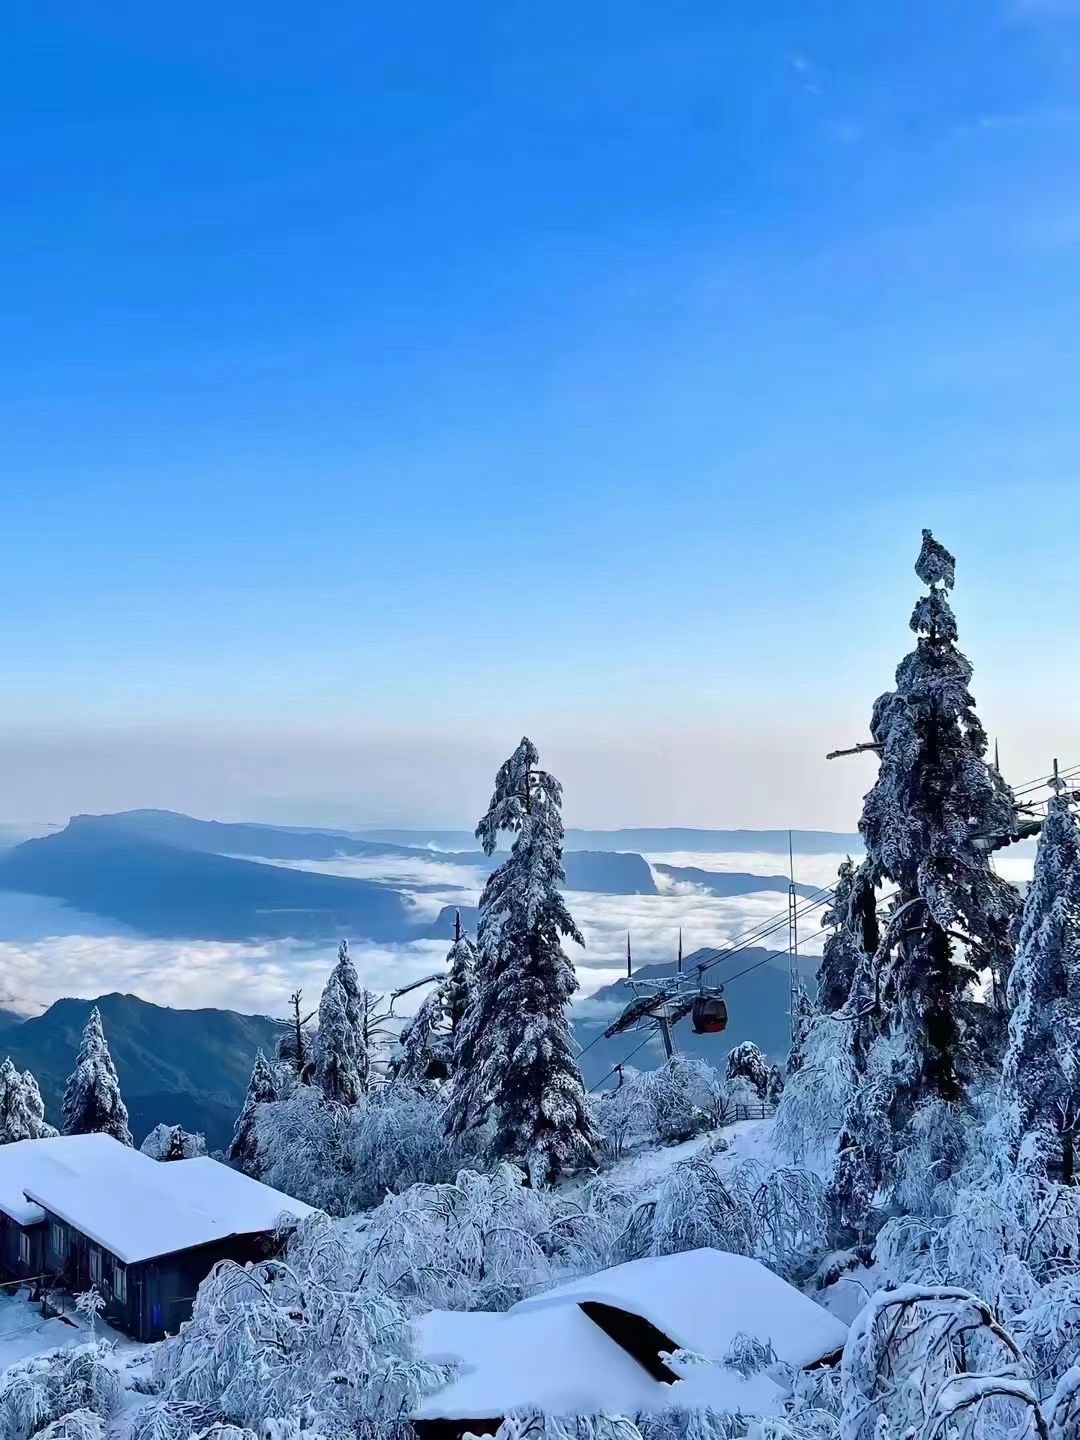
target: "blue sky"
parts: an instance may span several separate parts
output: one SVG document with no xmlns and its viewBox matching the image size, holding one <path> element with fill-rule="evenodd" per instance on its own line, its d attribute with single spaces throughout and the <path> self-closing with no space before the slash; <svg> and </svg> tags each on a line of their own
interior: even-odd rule
<svg viewBox="0 0 1080 1440">
<path fill-rule="evenodd" d="M 920 526 L 932 524 L 961 561 L 957 607 L 983 710 L 1019 780 L 1045 769 L 1052 752 L 1080 762 L 1074 619 L 1080 605 L 1077 368 L 1080 321 L 1080 3 L 1062 0 L 721 3 L 717 0 L 354 4 L 39 5 L 11 17 L 3 76 L 0 372 L 3 523 L 0 756 L 12 778 L 6 809 L 21 818 L 141 802 L 285 819 L 457 822 L 479 810 L 493 766 L 527 728 L 567 777 L 569 817 L 584 823 L 850 823 L 866 771 L 824 766 L 823 747 L 857 737 L 904 647 Z"/>
</svg>

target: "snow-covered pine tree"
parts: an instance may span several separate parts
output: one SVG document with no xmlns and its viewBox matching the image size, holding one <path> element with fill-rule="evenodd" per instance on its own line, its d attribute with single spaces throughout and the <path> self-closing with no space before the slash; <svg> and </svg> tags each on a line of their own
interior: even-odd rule
<svg viewBox="0 0 1080 1440">
<path fill-rule="evenodd" d="M 426 996 L 415 1015 L 403 1026 L 399 1036 L 399 1052 L 393 1064 L 394 1081 L 420 1088 L 446 1080 L 452 1069 L 452 1038 L 446 1013 L 446 981 Z"/>
<path fill-rule="evenodd" d="M 973 988 L 979 972 L 990 973 L 1004 1033 L 1004 985 L 1012 955 L 1011 934 L 1020 901 L 1014 889 L 994 873 L 990 860 L 992 838 L 1016 833 L 1015 805 L 1011 792 L 986 762 L 987 739 L 968 688 L 973 668 L 958 648 L 956 621 L 947 599 L 955 580 L 955 558 L 925 529 L 915 572 L 929 589 L 916 603 L 909 625 L 918 637 L 916 647 L 898 666 L 895 688 L 876 701 L 870 728 L 881 758 L 878 779 L 866 797 L 860 823 L 872 882 L 891 881 L 896 886 L 877 960 L 877 996 L 886 1028 L 901 1041 L 902 1063 L 895 1069 L 890 1121 L 896 1135 L 922 1099 L 961 1100 L 973 1075 L 985 1065 L 988 1028 L 975 1022 Z"/>
<path fill-rule="evenodd" d="M 319 1024 L 314 1046 L 314 1079 L 328 1101 L 347 1106 L 356 1105 L 366 1092 L 368 1075 L 368 1057 L 359 1025 L 350 1018 L 349 1000 L 339 975 L 339 967 L 335 966 L 322 994 L 319 1010 Z"/>
<path fill-rule="evenodd" d="M 75 1068 L 68 1080 L 62 1103 L 63 1134 L 105 1133 L 128 1146 L 133 1144 L 128 1122 L 128 1113 L 121 1096 L 116 1070 L 103 1031 L 99 1010 L 95 1005 L 85 1026 Z"/>
<path fill-rule="evenodd" d="M 468 1008 L 470 986 L 476 963 L 476 948 L 462 926 L 459 910 L 455 914 L 455 927 L 454 942 L 447 956 L 448 974 L 444 991 L 443 1004 L 451 1035 L 457 1034 Z"/>
<path fill-rule="evenodd" d="M 454 940 L 447 957 L 447 974 L 425 999 L 414 1016 L 399 1033 L 399 1052 L 392 1065 L 393 1079 L 418 1087 L 445 1081 L 452 1075 L 455 1038 L 468 1009 L 470 988 L 476 963 L 476 950 L 461 924 L 460 912 L 456 912 Z"/>
<path fill-rule="evenodd" d="M 44 1104 L 35 1078 L 29 1070 L 20 1073 L 10 1059 L 6 1058 L 0 1068 L 0 1144 L 55 1135 L 56 1131 L 44 1122 Z"/>
<path fill-rule="evenodd" d="M 1026 896 L 1016 958 L 1008 981 L 1009 1041 L 1003 1065 L 1002 1098 L 1012 1157 L 1030 1150 L 1058 1165 L 1063 1183 L 1072 1184 L 1075 1177 L 1075 1137 L 1080 1118 L 1080 829 L 1061 780 L 1056 780 L 1036 853 L 1033 879 Z"/>
<path fill-rule="evenodd" d="M 226 1158 L 230 1164 L 252 1175 L 256 1175 L 258 1168 L 258 1152 L 255 1111 L 257 1106 L 275 1101 L 279 1098 L 279 1086 L 274 1070 L 260 1048 L 255 1058 L 244 1103 L 236 1124 Z"/>
<path fill-rule="evenodd" d="M 459 1135 L 493 1118 L 493 1154 L 524 1164 L 534 1185 L 550 1183 L 561 1174 L 591 1161 L 598 1145 L 572 1043 L 566 1007 L 578 985 L 573 965 L 562 947 L 563 936 L 584 943 L 558 887 L 564 882 L 563 860 L 562 788 L 553 776 L 539 769 L 537 748 L 526 737 L 499 770 L 492 800 L 476 831 L 487 855 L 493 853 L 500 831 L 516 834 L 509 859 L 490 875 L 481 898 L 476 964 L 468 1009 L 454 1045 L 455 1077 L 447 1118 L 449 1133 Z"/>
<path fill-rule="evenodd" d="M 352 1029 L 362 1033 L 364 1016 L 366 992 L 359 982 L 356 970 L 349 953 L 347 938 L 342 940 L 339 945 L 337 961 L 330 977 L 337 981 L 343 993 L 346 1019 Z"/>
</svg>

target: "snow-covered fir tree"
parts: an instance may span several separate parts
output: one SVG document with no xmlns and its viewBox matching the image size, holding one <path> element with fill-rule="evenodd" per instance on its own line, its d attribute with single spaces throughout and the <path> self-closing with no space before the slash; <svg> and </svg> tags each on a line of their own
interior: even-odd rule
<svg viewBox="0 0 1080 1440">
<path fill-rule="evenodd" d="M 598 1144 L 572 1044 L 566 1007 L 578 985 L 573 965 L 562 946 L 564 936 L 583 944 L 559 888 L 564 881 L 561 787 L 555 778 L 539 768 L 537 748 L 526 737 L 498 772 L 493 798 L 475 833 L 490 856 L 502 831 L 516 835 L 509 858 L 490 875 L 481 898 L 475 969 L 469 1004 L 454 1047 L 455 1078 L 447 1118 L 450 1133 L 459 1135 L 492 1119 L 494 1154 L 523 1164 L 535 1184 L 544 1184 L 592 1160 Z"/>
<path fill-rule="evenodd" d="M 919 1102 L 932 1097 L 951 1103 L 962 1099 L 972 1078 L 986 1065 L 994 1030 L 976 1010 L 973 987 L 981 971 L 992 977 L 994 1008 L 1004 1032 L 1004 988 L 1012 953 L 1012 930 L 1019 904 L 1015 890 L 992 871 L 991 847 L 997 838 L 1017 833 L 1013 795 L 985 761 L 987 742 L 969 687 L 973 668 L 958 648 L 956 621 L 947 599 L 956 578 L 954 557 L 925 529 L 915 572 L 929 589 L 917 602 L 909 625 L 918 637 L 916 647 L 898 666 L 895 689 L 877 699 L 870 728 L 881 760 L 877 781 L 865 798 L 860 827 L 866 846 L 869 878 L 876 884 L 888 880 L 896 887 L 877 952 L 875 986 L 882 1027 L 901 1041 L 889 1102 L 891 1131 L 898 1134 Z"/>
<path fill-rule="evenodd" d="M 19 1072 L 10 1059 L 6 1058 L 0 1068 L 0 1144 L 55 1135 L 56 1131 L 44 1120 L 44 1104 L 35 1078 L 29 1070 Z"/>
<path fill-rule="evenodd" d="M 456 1035 L 468 1010 L 470 987 L 476 964 L 476 948 L 462 926 L 460 911 L 455 913 L 455 927 L 454 942 L 447 956 L 448 974 L 444 990 L 443 1005 L 451 1036 Z"/>
<path fill-rule="evenodd" d="M 764 1099 L 769 1089 L 770 1077 L 770 1066 L 760 1048 L 753 1041 L 746 1041 L 734 1047 L 727 1057 L 726 1073 L 728 1080 L 741 1080 L 746 1082 L 759 1099 Z"/>
<path fill-rule="evenodd" d="M 1033 879 L 1026 895 L 1017 953 L 1009 981 L 1009 1042 L 1003 1065 L 1002 1100 L 1013 1159 L 1023 1150 L 1059 1167 L 1063 1183 L 1072 1184 L 1075 1173 L 1075 1136 L 1080 1117 L 1080 828 L 1061 781 L 1055 780 L 1036 854 Z"/>
<path fill-rule="evenodd" d="M 279 1082 L 274 1070 L 260 1048 L 256 1055 L 244 1103 L 237 1121 L 227 1155 L 228 1162 L 250 1174 L 256 1174 L 258 1169 L 258 1146 L 256 1126 L 256 1107 L 279 1099 Z"/>
<path fill-rule="evenodd" d="M 425 999 L 414 1016 L 404 1025 L 399 1035 L 399 1052 L 392 1065 L 393 1078 L 403 1083 L 418 1086 L 443 1083 L 452 1075 L 455 1039 L 467 1012 L 472 978 L 476 963 L 476 950 L 461 924 L 460 912 L 456 912 L 454 941 L 448 954 L 446 975 Z"/>
<path fill-rule="evenodd" d="M 126 1107 L 121 1096 L 117 1074 L 104 1034 L 99 1010 L 95 1005 L 85 1026 L 75 1068 L 68 1080 L 62 1103 L 63 1134 L 106 1133 L 126 1145 L 133 1144 Z"/>
<path fill-rule="evenodd" d="M 393 1079 L 399 1083 L 421 1087 L 444 1082 L 452 1071 L 452 1040 L 446 1010 L 446 986 L 444 981 L 426 996 L 416 1013 L 403 1027 L 399 1036 L 399 1052 L 393 1063 Z"/>
<path fill-rule="evenodd" d="M 325 987 L 320 1001 L 318 1029 L 314 1045 L 314 1080 L 328 1101 L 348 1106 L 358 1103 L 366 1092 L 368 1077 L 368 1056 L 359 1024 L 339 975 L 340 959 Z"/>
</svg>

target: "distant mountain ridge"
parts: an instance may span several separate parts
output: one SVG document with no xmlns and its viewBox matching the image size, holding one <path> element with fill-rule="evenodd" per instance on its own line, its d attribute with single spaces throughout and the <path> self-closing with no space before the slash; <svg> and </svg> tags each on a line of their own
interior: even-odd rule
<svg viewBox="0 0 1080 1440">
<path fill-rule="evenodd" d="M 0 855 L 0 889 L 52 896 L 89 913 L 118 920 L 148 936 L 237 940 L 295 937 L 301 939 L 350 934 L 389 942 L 409 935 L 414 917 L 400 892 L 379 882 L 291 869 L 167 845 L 75 824 L 60 833 L 26 842 Z"/>
<path fill-rule="evenodd" d="M 0 852 L 0 889 L 53 897 L 81 911 L 112 919 L 154 938 L 187 938 L 238 941 L 292 938 L 317 942 L 342 935 L 379 942 L 400 942 L 424 937 L 429 931 L 409 894 L 434 888 L 429 884 L 336 875 L 271 861 L 327 860 L 342 855 L 403 855 L 441 864 L 469 864 L 485 874 L 505 857 L 485 857 L 481 851 L 437 855 L 382 843 L 368 844 L 329 832 L 283 831 L 257 825 L 226 825 L 163 812 L 141 812 L 109 816 L 76 815 L 65 829 Z M 639 854 L 570 851 L 566 857 L 567 887 L 605 894 L 657 894 L 651 868 Z M 243 858 L 206 847 L 217 845 L 260 851 L 259 858 Z M 443 889 L 459 889 L 449 880 Z"/>
<path fill-rule="evenodd" d="M 228 1145 L 258 1048 L 271 1053 L 284 1026 L 271 1018 L 215 1009 L 177 1010 L 155 1005 L 132 995 L 110 993 L 95 1000 L 60 999 L 41 1015 L 22 1020 L 17 1017 L 0 1025 L 0 1056 L 7 1055 L 21 1068 L 31 1068 L 39 1083 L 50 1122 L 59 1126 L 62 1093 L 74 1065 L 84 1025 L 93 1005 L 98 1005 L 137 1143 L 159 1122 L 178 1124 L 205 1133 L 211 1150 Z"/>
<path fill-rule="evenodd" d="M 781 875 L 759 875 L 742 872 L 711 871 L 697 867 L 675 866 L 657 862 L 653 867 L 657 873 L 673 880 L 694 884 L 713 896 L 726 897 L 758 892 L 775 891 L 787 893 L 789 886 L 789 878 Z M 794 886 L 795 893 L 802 898 L 812 898 L 820 893 L 819 888 L 796 882 Z"/>
</svg>

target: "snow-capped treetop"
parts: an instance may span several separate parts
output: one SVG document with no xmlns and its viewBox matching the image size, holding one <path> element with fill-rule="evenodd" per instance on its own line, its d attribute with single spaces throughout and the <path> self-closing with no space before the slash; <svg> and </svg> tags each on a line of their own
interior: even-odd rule
<svg viewBox="0 0 1080 1440">
<path fill-rule="evenodd" d="M 346 1003 L 346 1012 L 352 1024 L 358 1024 L 362 1006 L 363 988 L 359 981 L 355 967 L 349 954 L 347 939 L 342 939 L 339 945 L 337 961 L 331 975 L 340 985 L 344 994 Z"/>
<path fill-rule="evenodd" d="M 128 1122 L 128 1113 L 121 1096 L 116 1070 L 104 1035 L 99 1010 L 95 1005 L 86 1023 L 75 1069 L 69 1078 L 63 1099 L 64 1135 L 104 1133 L 129 1146 L 133 1144 Z"/>
<path fill-rule="evenodd" d="M 1002 1092 L 1010 1143 L 1015 1155 L 1032 1129 L 1044 1129 L 1056 1138 L 1055 1150 L 1068 1184 L 1074 1171 L 1073 1136 L 1080 1119 L 1080 827 L 1066 797 L 1059 792 L 1050 800 L 1037 851 L 1033 879 L 1026 896 L 1017 954 L 1009 980 L 1009 1042 L 1003 1065 Z"/>
<path fill-rule="evenodd" d="M 520 832 L 537 801 L 558 813 L 562 802 L 562 787 L 552 775 L 536 768 L 539 757 L 536 747 L 528 737 L 523 737 L 515 751 L 497 772 L 495 789 L 487 810 L 476 827 L 475 834 L 486 854 L 491 855 L 496 848 L 499 832 Z M 561 817 L 558 838 L 562 839 Z"/>
<path fill-rule="evenodd" d="M 929 529 L 923 527 L 921 549 L 915 565 L 915 573 L 924 583 L 931 587 L 941 586 L 948 591 L 955 586 L 955 558 L 933 535 Z"/>
</svg>

